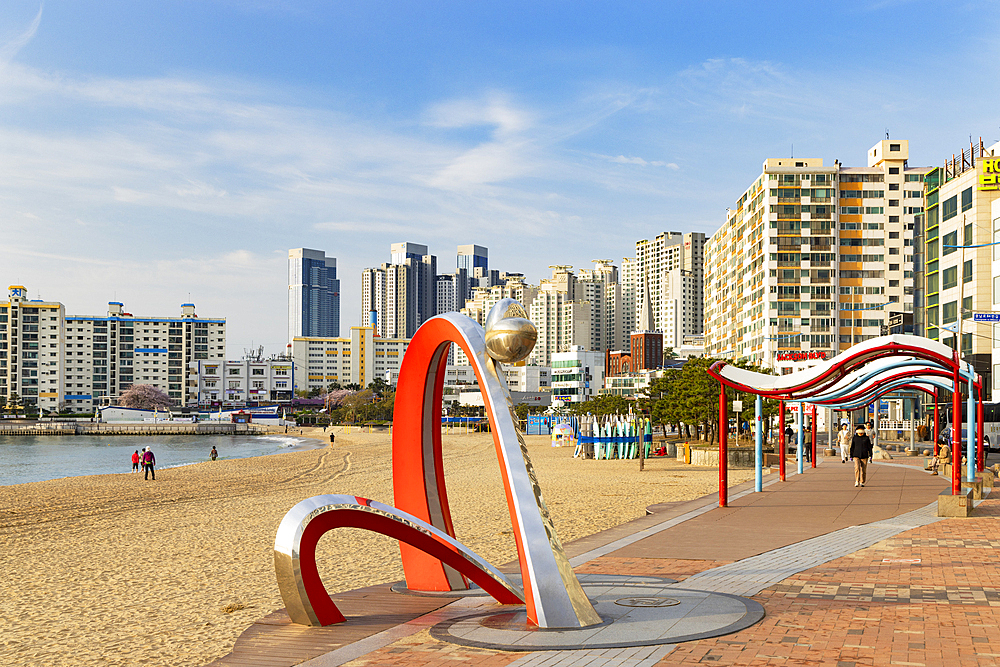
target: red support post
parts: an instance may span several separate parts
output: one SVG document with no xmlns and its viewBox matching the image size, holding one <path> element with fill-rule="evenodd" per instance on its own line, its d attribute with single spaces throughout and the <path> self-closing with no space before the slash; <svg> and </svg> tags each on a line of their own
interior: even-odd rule
<svg viewBox="0 0 1000 667">
<path fill-rule="evenodd" d="M 952 420 L 952 495 L 957 496 L 961 494 L 961 461 L 962 457 L 961 434 L 961 379 L 959 373 L 958 361 L 956 352 L 955 368 L 953 373 Z"/>
<path fill-rule="evenodd" d="M 719 507 L 727 507 L 728 501 L 728 416 L 725 386 L 720 381 L 719 408 Z"/>
<path fill-rule="evenodd" d="M 976 404 L 977 420 L 977 454 L 978 462 L 977 471 L 982 472 L 985 467 L 986 449 L 984 431 L 984 389 L 982 376 L 978 376 L 976 387 L 978 391 L 978 399 Z"/>
<path fill-rule="evenodd" d="M 817 463 L 817 408 L 815 404 L 812 405 L 811 424 L 811 467 L 816 469 Z"/>
<path fill-rule="evenodd" d="M 778 445 L 777 449 L 779 465 L 779 481 L 785 481 L 786 475 L 785 454 L 786 456 L 785 429 L 785 402 L 783 400 L 779 401 L 778 438 Z"/>
<path fill-rule="evenodd" d="M 939 429 L 939 408 L 940 388 L 935 387 L 934 392 L 934 414 L 933 437 L 933 448 L 934 456 L 937 456 L 939 452 L 939 438 L 940 434 Z"/>
</svg>

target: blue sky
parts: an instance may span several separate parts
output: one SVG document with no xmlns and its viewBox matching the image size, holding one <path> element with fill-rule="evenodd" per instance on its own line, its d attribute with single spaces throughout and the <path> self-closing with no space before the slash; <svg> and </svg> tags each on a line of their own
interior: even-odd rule
<svg viewBox="0 0 1000 667">
<path fill-rule="evenodd" d="M 631 257 L 635 241 L 666 231 L 714 231 L 766 159 L 794 154 L 862 166 L 866 150 L 885 135 L 910 140 L 911 165 L 938 165 L 974 138 L 999 141 L 1000 3 L 890 0 L 839 3 L 355 2 L 238 1 L 72 2 L 5 0 L 0 12 L 0 281 L 28 286 L 31 296 L 62 301 L 70 314 L 101 314 L 112 299 L 139 315 L 175 314 L 190 298 L 202 316 L 227 317 L 230 358 L 254 344 L 278 353 L 286 341 L 286 249 L 316 247 L 337 258 L 342 286 L 342 330 L 360 322 L 359 270 L 388 261 L 390 242 L 427 243 L 442 272 L 453 268 L 456 244 L 488 245 L 491 268 L 523 272 L 535 283 L 552 263 L 588 267 L 591 259 Z"/>
</svg>

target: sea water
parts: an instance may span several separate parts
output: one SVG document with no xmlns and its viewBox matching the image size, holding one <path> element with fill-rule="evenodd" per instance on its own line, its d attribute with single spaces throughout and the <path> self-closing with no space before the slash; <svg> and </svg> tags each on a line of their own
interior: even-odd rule
<svg viewBox="0 0 1000 667">
<path fill-rule="evenodd" d="M 155 456 L 157 469 L 181 466 L 209 460 L 212 447 L 216 447 L 220 459 L 245 458 L 321 447 L 325 444 L 318 440 L 279 434 L 254 436 L 238 435 L 76 436 L 0 436 L 0 486 L 75 476 L 131 472 L 131 457 L 135 450 L 151 447 Z"/>
</svg>

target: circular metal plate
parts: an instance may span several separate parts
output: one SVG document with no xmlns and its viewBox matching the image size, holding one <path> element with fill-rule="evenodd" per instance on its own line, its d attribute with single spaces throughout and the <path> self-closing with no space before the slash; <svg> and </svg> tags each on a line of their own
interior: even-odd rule
<svg viewBox="0 0 1000 667">
<path fill-rule="evenodd" d="M 622 598 L 615 600 L 615 604 L 620 606 L 635 607 L 666 607 L 680 605 L 680 600 L 674 598 L 658 596 L 652 596 L 650 597 L 634 597 Z"/>
</svg>

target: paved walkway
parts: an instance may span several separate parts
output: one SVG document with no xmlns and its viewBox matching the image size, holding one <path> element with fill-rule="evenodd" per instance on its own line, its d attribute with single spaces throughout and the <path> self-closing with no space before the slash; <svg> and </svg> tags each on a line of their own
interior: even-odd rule
<svg viewBox="0 0 1000 667">
<path fill-rule="evenodd" d="M 783 662 L 824 665 L 1000 665 L 1000 534 L 1000 499 L 983 501 L 968 519 L 938 519 L 932 505 L 948 481 L 922 472 L 912 459 L 871 466 L 867 487 L 854 488 L 852 469 L 835 458 L 780 483 L 770 474 L 763 494 L 732 492 L 730 508 L 717 508 L 713 498 L 655 507 L 655 514 L 566 546 L 577 572 L 665 577 L 678 580 L 677 588 L 743 595 L 762 603 L 767 615 L 760 623 L 730 635 L 671 645 L 623 649 L 542 651 L 527 654 L 455 645 L 431 638 L 428 627 L 491 604 L 487 598 L 468 598 L 412 618 L 303 663 L 311 667 L 360 666 L 364 665 L 568 667 L 572 665 L 648 667 L 657 664 L 776 664 Z M 296 662 L 260 662 L 254 664 L 292 665 Z M 223 658 L 218 665 L 244 664 Z"/>
</svg>

